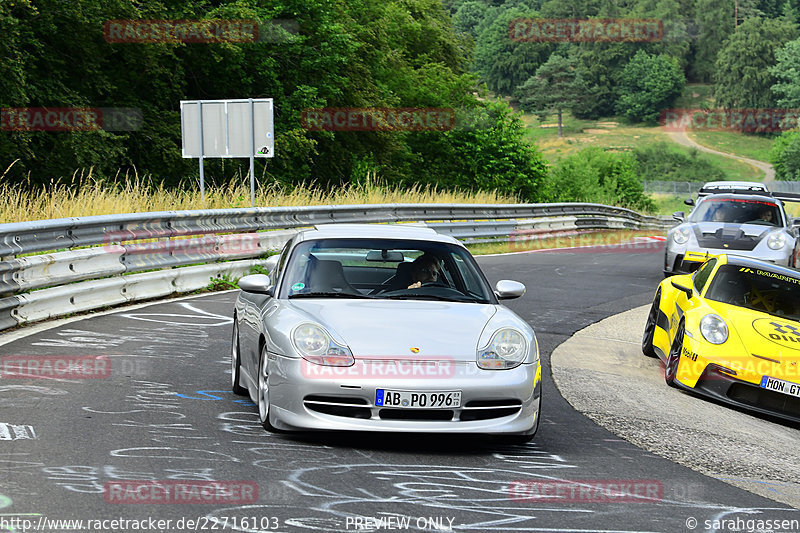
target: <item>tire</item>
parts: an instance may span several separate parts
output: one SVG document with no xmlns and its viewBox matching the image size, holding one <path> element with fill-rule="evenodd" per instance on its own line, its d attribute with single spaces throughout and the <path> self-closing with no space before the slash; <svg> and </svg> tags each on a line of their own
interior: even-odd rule
<svg viewBox="0 0 800 533">
<path fill-rule="evenodd" d="M 683 348 L 684 334 L 685 329 L 684 322 L 681 322 L 678 327 L 675 337 L 672 343 L 669 355 L 665 367 L 665 382 L 670 386 L 677 387 L 676 377 L 678 370 L 681 354 Z"/>
<path fill-rule="evenodd" d="M 642 352 L 646 357 L 656 358 L 658 357 L 653 346 L 653 340 L 659 311 L 660 301 L 660 290 L 656 295 L 656 296 L 651 306 L 643 334 L 641 345 Z"/>
<path fill-rule="evenodd" d="M 276 428 L 270 423 L 269 416 L 271 408 L 271 404 L 269 400 L 269 392 L 267 380 L 268 377 L 265 371 L 267 356 L 267 349 L 265 345 L 261 351 L 257 372 L 258 376 L 257 380 L 258 384 L 257 396 L 258 404 L 259 419 L 262 426 L 266 431 L 275 432 Z"/>
<path fill-rule="evenodd" d="M 234 394 L 242 396 L 246 395 L 248 393 L 247 389 L 240 386 L 241 368 L 241 361 L 239 345 L 239 336 L 238 325 L 234 316 L 233 331 L 231 345 L 231 387 Z"/>
</svg>

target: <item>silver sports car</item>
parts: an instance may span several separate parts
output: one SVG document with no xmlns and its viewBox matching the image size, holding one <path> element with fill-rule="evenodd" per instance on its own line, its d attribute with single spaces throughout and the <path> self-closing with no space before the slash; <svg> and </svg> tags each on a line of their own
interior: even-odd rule
<svg viewBox="0 0 800 533">
<path fill-rule="evenodd" d="M 500 280 L 493 291 L 470 253 L 456 240 L 424 227 L 402 225 L 330 224 L 299 232 L 271 262 L 270 275 L 259 274 L 242 277 L 234 312 L 231 367 L 233 391 L 257 402 L 260 420 L 266 430 L 362 430 L 366 431 L 500 434 L 523 443 L 532 438 L 539 424 L 541 373 L 537 340 L 531 326 L 497 301 L 522 296 L 526 287 L 516 281 Z"/>
<path fill-rule="evenodd" d="M 710 256 L 722 254 L 734 254 L 768 261 L 781 266 L 796 267 L 800 244 L 792 220 L 787 216 L 782 202 L 767 191 L 755 191 L 714 194 L 701 197 L 687 218 L 683 212 L 674 212 L 673 217 L 681 223 L 669 231 L 667 236 L 664 261 L 664 274 L 669 275 L 693 272 Z"/>
</svg>

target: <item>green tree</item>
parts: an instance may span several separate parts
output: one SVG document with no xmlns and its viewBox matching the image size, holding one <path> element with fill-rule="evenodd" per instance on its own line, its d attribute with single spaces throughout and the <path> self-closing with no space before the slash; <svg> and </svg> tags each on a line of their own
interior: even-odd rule
<svg viewBox="0 0 800 533">
<path fill-rule="evenodd" d="M 697 0 L 695 20 L 696 41 L 692 69 L 692 75 L 697 81 L 710 82 L 713 78 L 717 56 L 724 42 L 734 30 L 734 0 Z"/>
<path fill-rule="evenodd" d="M 453 16 L 453 23 L 456 30 L 462 33 L 468 34 L 475 38 L 477 37 L 477 28 L 486 15 L 487 7 L 485 3 L 475 0 L 470 0 L 461 4 L 457 11 Z"/>
<path fill-rule="evenodd" d="M 769 71 L 777 81 L 771 88 L 772 92 L 779 97 L 776 104 L 781 107 L 800 108 L 800 38 L 787 43 L 775 52 L 776 64 L 770 67 Z"/>
<path fill-rule="evenodd" d="M 639 51 L 624 68 L 619 79 L 618 91 L 619 97 L 616 104 L 617 112 L 631 120 L 651 122 L 657 121 L 662 110 L 670 106 L 681 93 L 685 84 L 685 78 L 677 60 L 673 57 L 665 55 L 651 55 L 643 51 Z"/>
<path fill-rule="evenodd" d="M 425 181 L 425 176 L 435 176 L 436 184 L 443 187 L 467 190 L 496 190 L 516 195 L 529 202 L 544 201 L 542 188 L 547 178 L 547 168 L 541 154 L 525 140 L 526 130 L 517 114 L 513 113 L 507 105 L 497 102 L 487 102 L 485 106 L 467 111 L 466 116 L 461 116 L 456 128 L 443 134 L 430 132 L 413 134 L 408 142 L 419 158 L 410 175 L 410 183 Z"/>
<path fill-rule="evenodd" d="M 714 80 L 714 94 L 717 104 L 724 108 L 761 108 L 774 107 L 776 98 L 771 89 L 777 80 L 768 68 L 776 64 L 775 52 L 789 41 L 797 37 L 796 28 L 785 21 L 773 19 L 751 18 L 745 20 L 725 42 L 718 55 Z"/>
<path fill-rule="evenodd" d="M 413 176 L 425 183 L 435 183 L 437 176 L 418 169 L 417 163 L 434 158 L 436 150 L 416 141 L 417 133 L 316 132 L 302 128 L 300 117 L 304 109 L 322 107 L 445 107 L 468 111 L 485 108 L 474 95 L 476 79 L 466 71 L 472 55 L 469 39 L 456 33 L 440 0 L 404 0 L 331 2 L 327 0 L 284 0 L 275 3 L 250 0 L 194 0 L 187 2 L 131 2 L 127 0 L 20 0 L 0 3 L 0 49 L 5 60 L 0 65 L 0 104 L 6 107 L 132 107 L 142 111 L 143 121 L 139 131 L 70 133 L 16 132 L 0 136 L 0 167 L 19 159 L 8 178 L 21 180 L 29 171 L 34 183 L 71 175 L 75 169 L 93 167 L 97 176 L 135 168 L 170 186 L 197 176 L 197 162 L 180 158 L 179 100 L 243 97 L 273 97 L 275 101 L 276 158 L 258 162 L 257 175 L 291 186 L 311 182 L 332 188 L 369 168 L 389 182 L 403 182 Z M 200 19 L 204 18 L 255 19 L 262 21 L 288 20 L 288 31 L 265 24 L 266 42 L 199 44 L 166 43 L 139 45 L 106 42 L 102 23 L 115 19 Z M 207 161 L 206 178 L 218 182 L 229 180 L 245 162 Z M 488 136 L 476 136 L 471 147 L 490 154 L 500 141 Z M 429 134 L 440 137 L 439 149 L 451 142 L 448 154 L 456 153 L 465 141 L 456 135 Z M 439 163 L 450 171 L 462 161 L 443 160 Z M 508 132 L 502 148 L 514 150 L 512 134 Z M 504 120 L 492 127 L 503 131 Z"/>
<path fill-rule="evenodd" d="M 615 87 L 623 69 L 637 51 L 644 46 L 640 43 L 590 43 L 582 42 L 573 47 L 571 51 L 572 56 L 578 61 L 580 73 L 587 86 L 586 97 L 579 102 L 573 109 L 575 116 L 579 118 L 593 119 L 614 114 L 617 95 Z"/>
<path fill-rule="evenodd" d="M 642 18 L 657 19 L 663 23 L 663 38 L 657 42 L 649 43 L 641 49 L 653 54 L 665 54 L 675 58 L 682 69 L 688 66 L 691 40 L 686 23 L 687 15 L 678 0 L 640 0 L 635 3 L 630 16 Z"/>
<path fill-rule="evenodd" d="M 491 18 L 487 15 L 488 25 L 481 29 L 475 47 L 475 68 L 490 90 L 502 95 L 511 95 L 515 89 L 533 75 L 538 67 L 546 61 L 553 48 L 551 43 L 514 41 L 509 35 L 509 24 L 514 20 L 520 18 L 540 18 L 535 12 L 514 8 L 499 11 L 498 15 Z"/>
<path fill-rule="evenodd" d="M 562 111 L 572 109 L 586 93 L 586 86 L 577 68 L 577 61 L 554 53 L 546 62 L 537 69 L 535 75 L 530 78 L 518 89 L 517 94 L 520 100 L 520 106 L 523 110 L 536 113 L 542 116 L 554 111 L 558 114 L 558 137 L 562 137 Z"/>
<path fill-rule="evenodd" d="M 631 209 L 649 211 L 654 208 L 653 201 L 644 194 L 642 183 L 636 173 L 636 160 L 632 154 L 604 152 L 600 147 L 590 147 L 559 160 L 552 169 L 545 192 L 550 201 L 563 202 L 597 202 L 626 207 Z"/>
<path fill-rule="evenodd" d="M 770 154 L 770 161 L 773 163 L 777 179 L 782 180 L 800 180 L 800 130 L 783 132 L 774 142 Z"/>
</svg>

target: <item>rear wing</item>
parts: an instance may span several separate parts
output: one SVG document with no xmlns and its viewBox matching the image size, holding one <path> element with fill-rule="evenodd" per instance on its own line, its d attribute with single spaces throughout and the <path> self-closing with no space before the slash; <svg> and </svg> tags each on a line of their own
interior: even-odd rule
<svg viewBox="0 0 800 533">
<path fill-rule="evenodd" d="M 714 194 L 744 194 L 770 197 L 783 202 L 800 202 L 800 193 L 784 192 L 772 192 L 763 189 L 749 188 L 717 188 L 719 187 L 708 188 L 704 187 L 699 190 L 697 199 Z"/>
<path fill-rule="evenodd" d="M 788 202 L 800 202 L 800 193 L 778 192 L 771 193 L 772 197 L 781 201 Z"/>
<path fill-rule="evenodd" d="M 743 194 L 769 196 L 775 197 L 774 193 L 772 193 L 764 188 L 758 188 L 754 187 L 750 188 L 737 188 L 715 187 L 702 187 L 698 193 L 698 199 L 713 194 Z M 797 201 L 800 201 L 800 195 L 797 195 Z"/>
</svg>

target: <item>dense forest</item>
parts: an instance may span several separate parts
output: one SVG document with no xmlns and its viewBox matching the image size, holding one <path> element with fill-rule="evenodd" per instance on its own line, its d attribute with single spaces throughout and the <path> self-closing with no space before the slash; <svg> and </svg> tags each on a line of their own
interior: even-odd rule
<svg viewBox="0 0 800 533">
<path fill-rule="evenodd" d="M 566 190 L 581 194 L 583 178 L 619 204 L 642 207 L 635 155 L 586 152 L 550 170 L 537 149 L 526 140 L 524 126 L 508 102 L 539 114 L 567 111 L 578 117 L 618 116 L 630 121 L 656 124 L 661 112 L 672 105 L 687 81 L 713 83 L 716 103 L 727 108 L 800 107 L 799 0 L 547 0 L 143 0 L 0 0 L 0 108 L 111 108 L 137 111 L 136 127 L 64 132 L 27 131 L 9 126 L 7 114 L 0 132 L 0 174 L 7 180 L 41 184 L 71 177 L 76 169 L 93 168 L 94 175 L 110 177 L 134 170 L 171 186 L 198 178 L 197 160 L 180 158 L 180 101 L 186 99 L 275 98 L 275 158 L 257 161 L 258 182 L 329 187 L 377 176 L 387 184 L 434 184 L 446 188 L 500 190 L 530 201 L 573 199 Z M 509 27 L 516 19 L 556 19 L 619 18 L 658 19 L 663 25 L 663 37 L 637 42 L 532 42 L 510 36 Z M 429 108 L 453 110 L 457 120 L 448 130 L 330 131 L 305 127 L 303 111 L 322 108 Z M 257 20 L 259 38 L 251 40 L 131 42 L 109 39 L 108 22 L 124 20 Z M 800 179 L 800 134 L 788 132 L 775 143 L 782 177 Z M 241 177 L 246 161 L 207 161 L 206 178 L 217 183 Z"/>
</svg>

